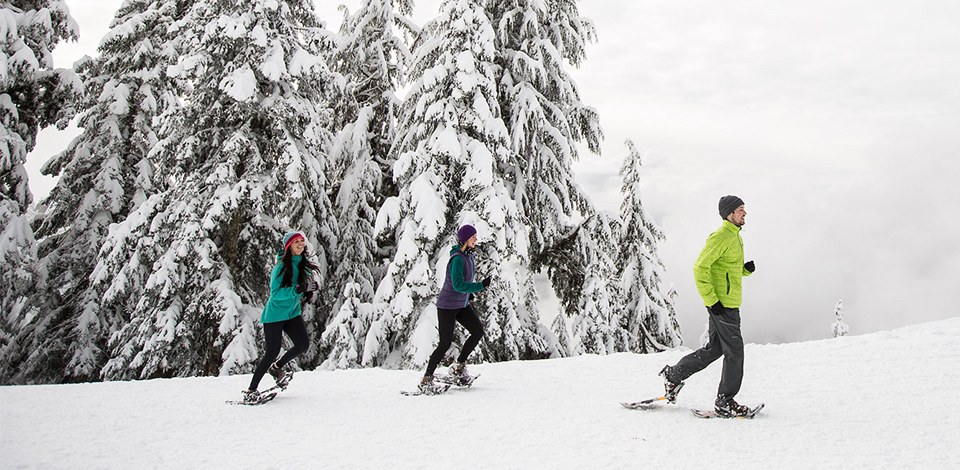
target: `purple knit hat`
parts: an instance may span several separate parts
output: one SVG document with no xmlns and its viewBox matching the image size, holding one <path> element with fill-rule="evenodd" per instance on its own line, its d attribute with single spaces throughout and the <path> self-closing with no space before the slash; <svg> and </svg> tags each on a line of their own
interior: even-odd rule
<svg viewBox="0 0 960 470">
<path fill-rule="evenodd" d="M 462 225 L 457 232 L 457 240 L 460 245 L 464 243 L 477 233 L 476 228 L 471 225 Z"/>
</svg>

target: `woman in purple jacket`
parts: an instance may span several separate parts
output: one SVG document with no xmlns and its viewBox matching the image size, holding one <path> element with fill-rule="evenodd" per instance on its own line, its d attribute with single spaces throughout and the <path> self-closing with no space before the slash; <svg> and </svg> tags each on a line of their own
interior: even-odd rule
<svg viewBox="0 0 960 470">
<path fill-rule="evenodd" d="M 459 321 L 471 334 L 465 342 L 457 360 L 449 369 L 452 376 L 457 379 L 468 378 L 464 362 L 483 336 L 483 325 L 469 303 L 471 294 L 487 288 L 490 283 L 490 277 L 485 278 L 482 282 L 473 282 L 475 272 L 474 251 L 477 239 L 477 231 L 472 225 L 463 225 L 457 232 L 458 245 L 453 245 L 447 265 L 444 283 L 436 302 L 439 324 L 439 344 L 431 356 L 424 376 L 419 386 L 422 393 L 431 394 L 440 390 L 434 383 L 434 372 L 452 343 L 455 324 Z"/>
</svg>

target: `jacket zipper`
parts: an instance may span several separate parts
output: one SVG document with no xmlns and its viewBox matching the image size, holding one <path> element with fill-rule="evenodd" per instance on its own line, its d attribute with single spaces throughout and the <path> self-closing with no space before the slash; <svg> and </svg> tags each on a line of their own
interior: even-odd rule
<svg viewBox="0 0 960 470">
<path fill-rule="evenodd" d="M 731 286 L 730 282 L 729 273 L 726 273 L 727 291 L 727 295 L 729 295 L 730 294 Z"/>
<path fill-rule="evenodd" d="M 469 304 L 471 294 L 468 293 L 464 302 L 464 304 L 462 308 L 466 308 Z M 467 256 L 465 256 L 465 266 L 466 268 L 466 263 L 470 262 L 470 258 Z M 472 282 L 472 278 L 468 281 L 465 276 L 464 281 L 468 282 Z"/>
</svg>

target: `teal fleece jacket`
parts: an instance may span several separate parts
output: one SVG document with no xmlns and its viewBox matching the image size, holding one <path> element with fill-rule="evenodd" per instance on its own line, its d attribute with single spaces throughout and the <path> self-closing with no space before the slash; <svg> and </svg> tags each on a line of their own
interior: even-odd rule
<svg viewBox="0 0 960 470">
<path fill-rule="evenodd" d="M 293 265 L 291 287 L 281 287 L 282 279 L 282 262 L 277 263 L 273 268 L 271 274 L 271 292 L 261 316 L 260 323 L 271 323 L 289 320 L 301 314 L 301 295 L 296 292 L 296 287 L 299 282 L 299 265 L 303 256 L 292 256 L 291 260 Z"/>
</svg>

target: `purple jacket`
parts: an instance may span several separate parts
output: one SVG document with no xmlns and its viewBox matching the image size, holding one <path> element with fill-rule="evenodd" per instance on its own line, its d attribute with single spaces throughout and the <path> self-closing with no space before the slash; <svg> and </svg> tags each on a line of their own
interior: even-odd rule
<svg viewBox="0 0 960 470">
<path fill-rule="evenodd" d="M 472 282 L 475 272 L 475 262 L 472 254 L 468 254 L 461 251 L 459 245 L 453 245 L 445 272 L 445 279 L 436 303 L 438 309 L 454 310 L 466 307 L 471 293 L 478 292 L 483 289 L 483 284 L 478 282 Z"/>
</svg>

